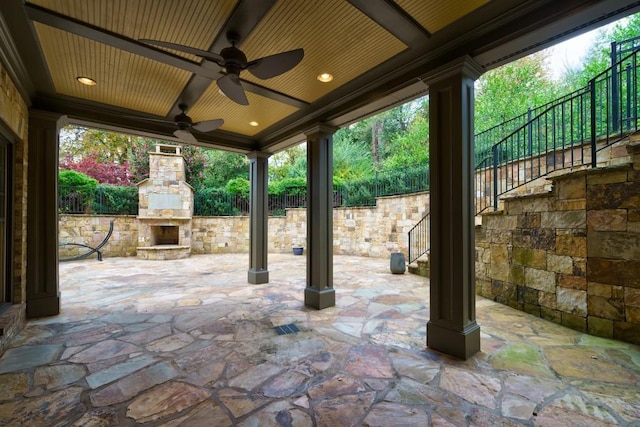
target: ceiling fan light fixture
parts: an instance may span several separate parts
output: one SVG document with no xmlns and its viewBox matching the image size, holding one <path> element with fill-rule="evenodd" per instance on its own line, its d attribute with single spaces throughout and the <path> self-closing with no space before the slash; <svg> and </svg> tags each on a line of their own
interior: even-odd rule
<svg viewBox="0 0 640 427">
<path fill-rule="evenodd" d="M 79 76 L 75 79 L 79 82 L 84 85 L 91 86 L 95 86 L 97 83 L 94 79 L 84 76 Z"/>
<path fill-rule="evenodd" d="M 322 73 L 317 76 L 317 80 L 321 81 L 319 82 L 327 83 L 333 80 L 333 75 L 329 73 Z"/>
<path fill-rule="evenodd" d="M 251 121 L 250 123 L 249 121 L 249 125 L 255 127 L 259 126 L 259 123 L 255 121 Z"/>
</svg>

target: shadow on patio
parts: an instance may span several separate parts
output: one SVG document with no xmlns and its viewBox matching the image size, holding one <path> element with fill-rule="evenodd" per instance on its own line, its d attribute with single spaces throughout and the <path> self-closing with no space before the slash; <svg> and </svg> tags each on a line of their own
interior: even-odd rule
<svg viewBox="0 0 640 427">
<path fill-rule="evenodd" d="M 391 275 L 386 259 L 334 256 L 335 307 L 319 311 L 303 307 L 306 257 L 281 254 L 269 255 L 270 285 L 247 285 L 248 255 L 199 255 L 177 261 L 143 261 L 128 257 L 60 264 L 62 315 L 31 322 L 0 360 L 0 425 L 106 425 L 218 426 L 231 425 L 264 426 L 519 425 L 632 425 L 640 419 L 640 347 L 585 335 L 481 298 L 477 299 L 477 319 L 482 331 L 482 351 L 467 361 L 459 361 L 425 348 L 429 291 L 428 280 L 414 275 Z M 292 324 L 300 331 L 279 336 L 274 327 Z"/>
</svg>

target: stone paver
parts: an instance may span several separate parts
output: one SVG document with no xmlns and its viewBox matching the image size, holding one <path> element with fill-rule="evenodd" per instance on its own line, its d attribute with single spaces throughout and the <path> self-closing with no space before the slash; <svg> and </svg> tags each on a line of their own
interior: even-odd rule
<svg viewBox="0 0 640 427">
<path fill-rule="evenodd" d="M 319 311 L 303 307 L 306 259 L 287 254 L 269 254 L 270 284 L 259 285 L 246 284 L 247 254 L 221 255 L 200 255 L 173 261 L 148 261 L 131 258 L 80 261 L 61 265 L 62 314 L 32 321 L 0 358 L 0 425 L 59 426 L 201 426 L 427 426 L 542 426 L 605 425 L 640 426 L 640 347 L 590 336 L 545 321 L 482 298 L 477 299 L 477 315 L 482 333 L 482 351 L 464 362 L 425 348 L 428 317 L 429 280 L 414 275 L 391 275 L 387 259 L 334 256 L 335 307 Z M 296 324 L 301 332 L 279 336 L 273 328 L 290 323 Z"/>
</svg>

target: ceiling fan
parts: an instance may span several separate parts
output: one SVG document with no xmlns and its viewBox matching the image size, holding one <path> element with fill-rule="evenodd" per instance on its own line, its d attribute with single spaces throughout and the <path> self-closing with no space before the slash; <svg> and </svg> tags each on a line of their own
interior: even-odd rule
<svg viewBox="0 0 640 427">
<path fill-rule="evenodd" d="M 197 140 L 191 132 L 193 130 L 204 133 L 214 131 L 224 124 L 224 119 L 218 119 L 210 120 L 194 123 L 193 123 L 192 119 L 185 113 L 188 108 L 186 104 L 179 104 L 178 108 L 182 111 L 174 117 L 173 121 L 165 119 L 157 119 L 141 117 L 138 117 L 139 119 L 163 123 L 172 123 L 179 128 L 172 134 L 185 143 L 193 144 L 197 144 Z"/>
<path fill-rule="evenodd" d="M 239 42 L 239 35 L 234 32 L 227 32 L 227 38 L 231 46 L 225 48 L 218 54 L 178 44 L 156 40 L 142 39 L 142 42 L 195 55 L 214 62 L 224 69 L 225 75 L 217 80 L 218 88 L 229 98 L 240 105 L 248 105 L 249 103 L 239 78 L 240 72 L 246 69 L 257 78 L 268 79 L 279 75 L 288 71 L 297 65 L 304 58 L 304 50 L 300 48 L 253 60 L 248 62 L 246 56 L 235 44 Z"/>
</svg>

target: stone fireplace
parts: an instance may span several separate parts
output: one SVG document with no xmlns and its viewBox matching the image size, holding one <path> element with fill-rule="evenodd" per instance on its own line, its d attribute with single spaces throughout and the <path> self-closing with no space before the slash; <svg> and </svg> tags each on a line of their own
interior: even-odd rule
<svg viewBox="0 0 640 427">
<path fill-rule="evenodd" d="M 185 258 L 191 255 L 191 229 L 193 210 L 193 189 L 186 183 L 184 159 L 181 153 L 181 147 L 177 146 L 159 144 L 155 146 L 155 151 L 149 154 L 149 177 L 138 184 L 139 194 L 139 209 L 138 218 L 139 224 L 137 256 L 142 259 L 164 260 Z"/>
</svg>

